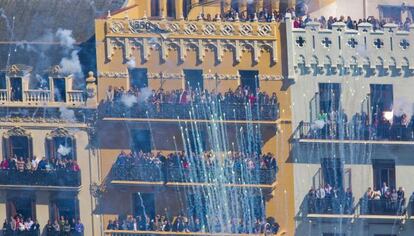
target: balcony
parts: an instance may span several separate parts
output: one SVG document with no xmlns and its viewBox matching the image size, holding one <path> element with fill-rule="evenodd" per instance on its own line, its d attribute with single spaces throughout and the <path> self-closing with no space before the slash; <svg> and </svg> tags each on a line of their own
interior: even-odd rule
<svg viewBox="0 0 414 236">
<path fill-rule="evenodd" d="M 85 103 L 85 95 L 84 91 L 80 90 L 72 90 L 66 92 L 66 96 L 67 100 L 65 101 L 56 100 L 50 90 L 40 90 L 42 89 L 34 90 L 29 90 L 23 91 L 23 97 L 13 97 L 7 89 L 0 89 L 0 103 L 1 105 L 13 107 L 14 106 L 20 106 L 24 105 L 31 106 L 60 106 L 64 104 L 72 106 L 83 106 Z"/>
<path fill-rule="evenodd" d="M 257 105 L 229 104 L 212 105 L 210 104 L 179 104 L 161 103 L 159 104 L 143 103 L 136 104 L 130 108 L 127 107 L 120 102 L 116 102 L 114 103 L 102 103 L 100 106 L 100 116 L 104 118 L 131 118 L 154 119 L 182 119 L 219 121 L 220 120 L 246 121 L 251 120 L 276 121 L 279 117 L 279 105 Z"/>
<path fill-rule="evenodd" d="M 351 140 L 376 141 L 393 141 L 410 142 L 414 141 L 414 135 L 413 128 L 409 125 L 405 126 L 398 124 L 387 126 L 364 124 L 357 124 L 350 122 L 343 124 L 333 123 L 328 121 L 327 123 L 321 123 L 321 124 L 306 122 L 300 122 L 300 123 L 294 136 L 296 139 L 307 140 L 346 140 L 353 141 Z"/>
<path fill-rule="evenodd" d="M 118 181 L 131 181 L 154 182 L 162 182 L 167 183 L 171 182 L 178 183 L 198 184 L 203 183 L 215 183 L 220 182 L 224 184 L 233 184 L 240 185 L 244 184 L 255 185 L 253 184 L 271 185 L 276 179 L 277 170 L 265 169 L 257 169 L 245 171 L 238 170 L 234 170 L 230 168 L 224 170 L 224 178 L 218 175 L 217 171 L 213 170 L 213 168 L 204 170 L 200 169 L 192 169 L 194 170 L 176 167 L 163 168 L 159 166 L 151 165 L 123 165 L 115 164 L 112 169 L 112 174 L 111 179 Z"/>
<path fill-rule="evenodd" d="M 48 171 L 36 170 L 38 171 L 28 171 L 6 170 L 1 169 L 0 172 L 0 185 L 6 186 L 28 186 L 32 188 L 39 187 L 79 187 L 81 184 L 81 172 L 77 172 L 64 170 Z"/>
</svg>

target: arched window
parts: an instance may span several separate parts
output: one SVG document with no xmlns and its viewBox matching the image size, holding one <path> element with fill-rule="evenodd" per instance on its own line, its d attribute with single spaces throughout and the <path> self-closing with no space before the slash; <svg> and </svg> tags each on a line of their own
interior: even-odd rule
<svg viewBox="0 0 414 236">
<path fill-rule="evenodd" d="M 74 137 L 65 129 L 61 128 L 57 128 L 47 135 L 46 140 L 46 145 L 47 149 L 46 152 L 47 158 L 52 159 L 69 159 L 76 160 L 76 141 Z"/>
<path fill-rule="evenodd" d="M 160 1 L 158 0 L 151 0 L 151 16 L 154 17 L 160 17 Z"/>
<path fill-rule="evenodd" d="M 175 18 L 176 16 L 175 0 L 167 0 L 167 17 Z"/>
<path fill-rule="evenodd" d="M 190 13 L 191 7 L 191 0 L 184 0 L 183 3 L 183 17 L 186 18 L 187 18 L 189 11 Z"/>
<path fill-rule="evenodd" d="M 7 131 L 3 136 L 3 143 L 4 157 L 5 159 L 11 157 L 21 158 L 24 160 L 31 158 L 33 153 L 32 150 L 33 149 L 32 138 L 29 132 L 24 129 L 20 127 L 15 127 Z"/>
</svg>

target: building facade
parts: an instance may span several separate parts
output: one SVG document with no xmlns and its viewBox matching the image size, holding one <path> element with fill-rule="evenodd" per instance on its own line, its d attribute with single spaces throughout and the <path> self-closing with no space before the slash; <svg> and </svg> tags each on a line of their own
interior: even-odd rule
<svg viewBox="0 0 414 236">
<path fill-rule="evenodd" d="M 412 141 L 412 116 L 413 98 L 409 89 L 412 76 L 412 48 L 410 44 L 413 40 L 412 24 L 408 31 L 401 31 L 396 24 L 387 24 L 381 29 L 374 31 L 372 24 L 360 23 L 357 30 L 348 29 L 343 22 L 334 23 L 331 30 L 321 29 L 319 23 L 309 22 L 305 28 L 293 28 L 293 23 L 288 14 L 286 21 L 288 43 L 288 56 L 289 78 L 295 81 L 292 87 L 292 123 L 295 130 L 292 140 L 295 184 L 296 235 L 411 235 L 414 228 L 411 220 L 412 205 L 410 199 L 414 187 L 411 182 L 412 162 L 410 157 L 413 150 Z M 400 188 L 405 189 L 405 195 L 396 196 L 395 201 L 388 197 Z M 321 193 L 324 189 L 331 193 L 328 197 Z"/>
<path fill-rule="evenodd" d="M 87 81 L 91 93 L 86 98 L 83 91 L 73 89 L 73 75 L 63 73 L 58 65 L 51 68 L 46 74 L 45 80 L 49 81 L 41 87 L 33 87 L 32 67 L 20 64 L 12 64 L 2 71 L 1 108 L 1 125 L 2 147 L 0 151 L 2 158 L 0 174 L 0 214 L 2 222 L 9 220 L 17 215 L 23 219 L 36 219 L 40 225 L 42 232 L 48 221 L 59 220 L 62 216 L 71 221 L 78 219 L 86 225 L 84 235 L 99 234 L 100 228 L 95 228 L 96 223 L 92 213 L 95 207 L 95 202 L 90 193 L 90 186 L 98 180 L 98 174 L 96 152 L 89 146 L 90 140 L 91 127 L 96 107 L 96 90 L 95 79 L 92 72 Z"/>
<path fill-rule="evenodd" d="M 277 173 L 260 170 L 261 175 L 268 176 L 257 181 L 237 180 L 225 180 L 222 185 L 224 192 L 252 192 L 251 197 L 261 202 L 262 210 L 255 217 L 273 217 L 280 225 L 280 232 L 291 234 L 294 228 L 293 215 L 293 169 L 288 160 L 290 149 L 288 143 L 291 131 L 290 90 L 283 77 L 282 63 L 286 56 L 282 46 L 284 26 L 269 15 L 268 20 L 261 21 L 253 13 L 251 20 L 241 14 L 228 19 L 221 19 L 232 5 L 242 12 L 257 12 L 265 9 L 270 12 L 291 6 L 292 2 L 274 1 L 258 1 L 250 5 L 245 1 L 219 1 L 206 4 L 201 1 L 132 1 L 121 11 L 108 13 L 106 17 L 96 20 L 97 65 L 98 73 L 98 97 L 100 118 L 97 124 L 101 175 L 97 213 L 102 215 L 102 221 L 104 226 L 115 219 L 141 215 L 143 210 L 150 216 L 161 215 L 177 216 L 192 211 L 192 196 L 197 195 L 207 199 L 215 195 L 217 202 L 225 202 L 227 197 L 217 192 L 216 183 L 190 175 L 194 180 L 171 176 L 176 170 L 169 168 L 167 176 L 162 165 L 154 170 L 153 166 L 126 168 L 120 153 L 138 152 L 165 155 L 185 151 L 189 157 L 193 153 L 209 151 L 223 162 L 233 153 L 247 149 L 249 145 L 257 145 L 261 153 L 272 153 L 277 159 Z M 242 88 L 252 94 L 274 95 L 277 101 L 271 105 L 222 104 L 213 112 L 214 102 L 205 111 L 203 102 L 197 101 L 197 96 L 208 97 L 235 92 Z M 178 92 L 179 102 L 167 102 L 160 97 L 167 97 Z M 123 231 L 106 230 L 105 234 L 114 235 Z M 207 208 L 214 208 L 213 204 L 206 203 Z M 183 100 L 183 94 L 192 93 Z M 156 99 L 148 104 L 149 97 Z M 145 207 L 136 206 L 144 202 Z"/>
</svg>

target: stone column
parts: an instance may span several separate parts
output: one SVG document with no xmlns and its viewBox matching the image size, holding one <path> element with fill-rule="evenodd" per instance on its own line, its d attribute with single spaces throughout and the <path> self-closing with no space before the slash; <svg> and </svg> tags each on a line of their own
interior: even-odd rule
<svg viewBox="0 0 414 236">
<path fill-rule="evenodd" d="M 276 10 L 277 11 L 279 11 L 279 5 L 280 1 L 278 0 L 271 0 L 271 10 L 272 12 Z"/>
<path fill-rule="evenodd" d="M 177 20 L 181 20 L 184 19 L 183 14 L 183 0 L 175 0 L 175 9 L 176 13 L 175 11 L 176 18 Z"/>
<path fill-rule="evenodd" d="M 41 227 L 44 227 L 49 219 L 50 216 L 48 215 L 50 214 L 49 209 L 49 192 L 45 191 L 37 191 L 36 194 L 36 202 L 35 200 L 36 208 L 36 217 Z"/>
<path fill-rule="evenodd" d="M 7 214 L 7 202 L 6 191 L 0 191 L 0 222 L 4 222 L 5 218 L 6 220 Z"/>
<path fill-rule="evenodd" d="M 260 12 L 263 11 L 264 4 L 264 0 L 255 0 L 255 9 L 258 14 Z"/>
<path fill-rule="evenodd" d="M 247 14 L 247 0 L 239 0 L 239 15 L 241 16 L 248 17 Z"/>
<path fill-rule="evenodd" d="M 145 15 L 148 16 L 146 17 L 151 16 L 151 0 L 146 0 L 146 8 L 145 12 L 146 10 Z"/>
<path fill-rule="evenodd" d="M 229 0 L 223 0 L 223 7 L 222 12 L 226 13 L 226 12 L 230 11 L 231 7 L 231 2 L 233 1 Z"/>
<path fill-rule="evenodd" d="M 166 19 L 167 17 L 167 0 L 161 0 L 160 9 L 161 13 L 160 15 L 162 19 Z"/>
</svg>

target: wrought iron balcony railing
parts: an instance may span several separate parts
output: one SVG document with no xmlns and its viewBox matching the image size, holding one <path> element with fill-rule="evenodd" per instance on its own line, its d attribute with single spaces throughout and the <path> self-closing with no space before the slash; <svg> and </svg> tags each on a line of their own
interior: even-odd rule
<svg viewBox="0 0 414 236">
<path fill-rule="evenodd" d="M 176 104 L 164 103 L 158 104 L 142 103 L 136 104 L 131 107 L 127 107 L 121 102 L 107 103 L 101 103 L 100 110 L 101 117 L 134 118 L 170 119 L 186 119 L 209 120 L 275 120 L 279 118 L 279 105 L 263 105 L 223 104 L 218 105 L 210 104 Z"/>
<path fill-rule="evenodd" d="M 41 170 L 33 171 L 4 170 L 3 170 L 0 170 L 0 185 L 20 185 L 43 186 L 58 186 L 73 187 L 77 187 L 81 185 L 81 172 L 77 172 L 65 170 L 45 171 Z"/>
<path fill-rule="evenodd" d="M 213 167 L 210 169 L 205 168 L 205 169 L 193 167 L 189 168 L 169 167 L 164 167 L 156 165 L 131 165 L 115 164 L 112 168 L 111 179 L 116 180 L 134 181 L 163 182 L 201 183 L 210 183 L 237 184 L 272 184 L 276 179 L 277 169 L 260 169 L 258 168 L 250 170 L 244 170 L 232 168 L 227 168 L 223 170 L 216 170 L 220 167 Z"/>
</svg>

